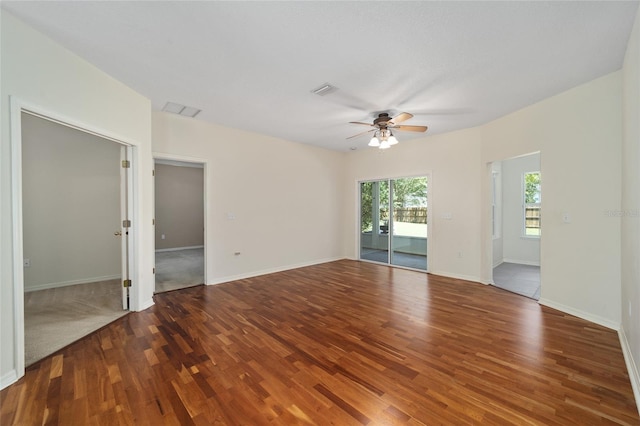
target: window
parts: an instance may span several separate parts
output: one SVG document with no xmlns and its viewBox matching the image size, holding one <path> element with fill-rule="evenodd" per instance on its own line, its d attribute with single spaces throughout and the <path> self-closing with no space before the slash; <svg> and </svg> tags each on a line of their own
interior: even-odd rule
<svg viewBox="0 0 640 426">
<path fill-rule="evenodd" d="M 541 234 L 541 221 L 540 210 L 541 196 L 540 171 L 524 173 L 523 183 L 524 215 L 524 237 L 539 237 Z"/>
</svg>

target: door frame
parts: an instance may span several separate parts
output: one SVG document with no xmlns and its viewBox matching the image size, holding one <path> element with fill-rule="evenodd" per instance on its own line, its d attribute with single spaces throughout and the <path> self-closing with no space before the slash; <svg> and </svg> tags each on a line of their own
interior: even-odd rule
<svg viewBox="0 0 640 426">
<path fill-rule="evenodd" d="M 428 215 L 427 230 L 427 269 L 425 270 L 410 268 L 389 263 L 382 265 L 398 268 L 411 270 L 428 273 L 432 270 L 432 248 L 434 239 L 432 230 L 433 216 L 431 212 L 433 212 L 432 201 L 432 173 L 430 172 L 419 173 L 410 175 L 403 175 L 363 178 L 355 180 L 355 197 L 356 208 L 355 236 L 356 260 L 365 262 L 379 263 L 361 259 L 361 230 L 360 226 L 361 214 L 361 200 L 360 187 L 361 183 L 366 182 L 386 180 L 390 181 L 399 179 L 427 177 L 427 201 Z M 391 254 L 389 254 L 389 260 L 391 260 Z M 387 243 L 389 248 L 391 243 Z"/>
<path fill-rule="evenodd" d="M 493 176 L 492 165 L 496 162 L 503 162 L 513 160 L 537 154 L 541 157 L 538 170 L 541 174 L 542 180 L 542 172 L 543 156 L 541 150 L 540 150 L 512 156 L 505 158 L 499 158 L 485 163 L 485 186 L 488 190 L 488 197 L 484 197 L 485 209 L 488 215 L 485 223 L 486 229 L 484 245 L 486 255 L 483 257 L 484 265 L 483 269 L 485 278 L 483 284 L 496 285 L 493 277 L 494 263 L 494 255 L 492 224 L 492 218 L 491 209 L 493 197 Z M 540 289 L 542 294 L 543 289 L 542 270 L 543 272 L 542 255 L 542 235 L 539 236 L 540 246 L 539 250 L 540 256 Z M 500 173 L 500 180 L 504 179 L 502 171 Z M 500 216 L 501 222 L 505 219 L 502 213 Z M 504 233 L 502 232 L 499 238 L 504 238 Z M 541 216 L 543 211 L 543 206 L 541 202 Z M 501 198 L 501 207 L 505 201 Z M 544 226 L 541 221 L 541 228 Z"/>
<path fill-rule="evenodd" d="M 24 280 L 23 259 L 24 255 L 23 226 L 22 149 L 22 112 L 117 143 L 126 147 L 127 155 L 131 162 L 132 166 L 129 170 L 129 178 L 127 182 L 127 194 L 129 202 L 127 206 L 129 219 L 135 218 L 137 194 L 135 190 L 134 179 L 134 161 L 137 157 L 137 148 L 133 141 L 127 141 L 123 138 L 112 134 L 108 131 L 79 121 L 47 108 L 29 102 L 14 96 L 10 96 L 10 128 L 11 150 L 11 189 L 12 211 L 13 304 L 14 368 L 16 380 L 25 375 L 25 329 L 24 306 Z M 130 232 L 127 252 L 129 271 L 137 271 L 133 247 L 136 242 L 136 232 Z"/>
<path fill-rule="evenodd" d="M 211 228 L 210 219 L 208 215 L 209 208 L 208 204 L 209 172 L 209 163 L 207 159 L 153 151 L 152 155 L 154 168 L 153 191 L 152 189 L 153 199 L 152 203 L 153 207 L 153 221 L 154 227 L 153 238 L 154 260 L 154 272 L 155 270 L 155 219 L 156 215 L 155 208 L 155 191 L 156 187 L 155 174 L 155 164 L 156 160 L 167 161 L 172 161 L 185 163 L 203 164 L 203 181 L 204 229 L 203 231 L 204 235 L 203 241 L 204 245 L 204 284 L 207 285 L 211 282 L 209 278 L 213 268 L 208 265 L 208 258 L 207 253 L 209 245 L 208 242 L 208 232 Z M 154 293 L 155 291 L 155 272 L 154 274 Z"/>
</svg>

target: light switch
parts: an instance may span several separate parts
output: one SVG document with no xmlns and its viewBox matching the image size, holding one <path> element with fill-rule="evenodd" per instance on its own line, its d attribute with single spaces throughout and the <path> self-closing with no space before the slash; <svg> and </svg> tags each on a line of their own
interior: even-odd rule
<svg viewBox="0 0 640 426">
<path fill-rule="evenodd" d="M 565 223 L 571 223 L 571 218 L 569 213 L 565 212 L 562 215 L 562 221 Z"/>
</svg>

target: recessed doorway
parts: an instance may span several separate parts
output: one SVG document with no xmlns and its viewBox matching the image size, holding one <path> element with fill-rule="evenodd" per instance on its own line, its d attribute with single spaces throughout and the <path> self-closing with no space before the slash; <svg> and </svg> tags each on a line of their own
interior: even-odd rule
<svg viewBox="0 0 640 426">
<path fill-rule="evenodd" d="M 26 112 L 21 112 L 22 223 L 25 365 L 30 365 L 69 344 L 126 314 L 128 307 L 128 293 L 122 281 L 128 279 L 128 227 L 124 228 L 123 219 L 127 217 L 129 163 L 123 163 L 128 148 L 120 143 Z"/>
<path fill-rule="evenodd" d="M 492 227 L 493 259 L 492 282 L 494 286 L 534 299 L 539 300 L 541 292 L 540 265 L 540 241 L 542 237 L 542 220 L 541 213 L 542 191 L 540 167 L 540 153 L 531 154 L 491 163 L 492 181 Z"/>
<path fill-rule="evenodd" d="M 167 159 L 155 159 L 155 293 L 180 289 L 205 284 L 205 199 L 204 195 L 205 163 L 182 161 Z"/>
</svg>

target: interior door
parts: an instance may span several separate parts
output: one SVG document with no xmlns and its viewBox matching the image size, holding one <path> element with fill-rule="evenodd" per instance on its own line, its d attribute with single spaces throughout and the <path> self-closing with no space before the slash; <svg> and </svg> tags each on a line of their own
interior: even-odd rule
<svg viewBox="0 0 640 426">
<path fill-rule="evenodd" d="M 129 241 L 129 232 L 131 228 L 131 224 L 129 210 L 130 202 L 129 197 L 130 195 L 129 186 L 131 166 L 130 153 L 130 147 L 122 146 L 120 152 L 121 163 L 120 174 L 120 198 L 121 216 L 120 231 L 116 231 L 115 235 L 121 238 L 121 270 L 123 287 L 122 288 L 122 305 L 124 310 L 129 310 L 130 304 L 129 297 L 131 282 L 129 270 L 129 256 L 130 252 Z"/>
</svg>

